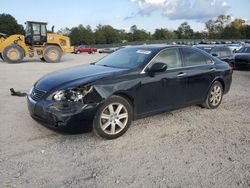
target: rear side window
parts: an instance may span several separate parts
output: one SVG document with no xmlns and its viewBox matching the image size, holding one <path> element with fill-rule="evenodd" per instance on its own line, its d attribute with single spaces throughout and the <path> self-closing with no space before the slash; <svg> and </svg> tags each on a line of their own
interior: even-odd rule
<svg viewBox="0 0 250 188">
<path fill-rule="evenodd" d="M 213 62 L 203 54 L 200 52 L 196 50 L 189 48 L 183 48 L 181 49 L 182 51 L 183 57 L 185 66 L 192 66 L 201 65 L 210 64 Z"/>
<path fill-rule="evenodd" d="M 240 49 L 239 52 L 240 53 L 250 53 L 250 47 L 244 47 Z"/>
<path fill-rule="evenodd" d="M 222 58 L 224 56 L 230 56 L 231 54 L 231 50 L 228 48 L 222 48 L 221 53 Z"/>
<path fill-rule="evenodd" d="M 217 54 L 219 58 L 220 57 L 223 57 L 232 55 L 231 50 L 229 48 L 221 47 L 216 47 L 218 48 L 214 48 L 211 53 L 212 54 Z"/>
</svg>

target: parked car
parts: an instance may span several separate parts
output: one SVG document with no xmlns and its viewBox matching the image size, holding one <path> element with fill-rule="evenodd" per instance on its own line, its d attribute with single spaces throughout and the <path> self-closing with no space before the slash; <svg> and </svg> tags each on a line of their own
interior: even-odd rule
<svg viewBox="0 0 250 188">
<path fill-rule="evenodd" d="M 243 46 L 239 43 L 232 43 L 234 44 L 229 44 L 228 46 L 231 50 L 231 51 L 235 53 L 241 49 L 242 47 Z"/>
<path fill-rule="evenodd" d="M 109 48 L 103 48 L 105 49 L 101 49 L 100 48 L 99 53 L 112 53 L 116 50 L 115 49 Z"/>
<path fill-rule="evenodd" d="M 29 111 L 32 117 L 40 122 L 47 125 L 55 128 L 75 125 L 84 126 L 85 121 L 90 120 L 93 122 L 93 126 L 94 132 L 103 137 L 109 139 L 114 139 L 124 134 L 127 130 L 132 120 L 174 109 L 186 106 L 198 104 L 210 109 L 217 108 L 220 104 L 224 95 L 229 91 L 232 79 L 232 68 L 226 63 L 196 48 L 184 46 L 150 46 L 145 45 L 123 48 L 105 57 L 93 65 L 85 66 L 79 66 L 51 73 L 38 80 L 27 96 L 28 106 Z"/>
<path fill-rule="evenodd" d="M 223 61 L 227 62 L 231 67 L 234 67 L 234 58 L 233 53 L 228 46 L 222 45 L 199 45 L 195 46 L 195 47 L 207 52 L 208 53 L 218 58 Z"/>
<path fill-rule="evenodd" d="M 91 53 L 97 52 L 98 49 L 97 48 L 93 48 L 89 46 L 81 45 L 74 48 L 74 53 L 77 54 L 84 52 Z"/>
<path fill-rule="evenodd" d="M 234 59 L 234 65 L 236 69 L 245 69 L 249 70 L 250 68 L 250 46 L 247 46 L 243 47 L 235 54 Z"/>
</svg>

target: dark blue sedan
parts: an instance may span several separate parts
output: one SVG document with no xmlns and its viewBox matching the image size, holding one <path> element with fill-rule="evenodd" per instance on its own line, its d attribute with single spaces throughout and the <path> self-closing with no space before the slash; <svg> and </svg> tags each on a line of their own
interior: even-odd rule
<svg viewBox="0 0 250 188">
<path fill-rule="evenodd" d="M 206 108 L 211 109 L 217 108 L 220 104 L 224 95 L 229 91 L 232 79 L 232 68 L 226 63 L 196 48 L 181 46 L 143 46 L 126 47 L 107 56 L 96 63 L 88 66 L 78 66 L 49 74 L 37 81 L 27 96 L 29 110 L 32 117 L 42 123 L 56 128 L 65 127 L 76 125 L 81 126 L 85 126 L 85 122 L 90 119 L 93 123 L 93 128 L 94 132 L 103 137 L 109 139 L 117 138 L 126 132 L 132 120 L 186 106 L 193 105 L 200 105 Z"/>
</svg>

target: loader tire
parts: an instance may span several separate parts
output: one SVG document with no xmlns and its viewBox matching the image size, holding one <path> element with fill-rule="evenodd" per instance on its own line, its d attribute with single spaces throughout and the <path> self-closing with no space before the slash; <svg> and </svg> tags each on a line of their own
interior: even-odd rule
<svg viewBox="0 0 250 188">
<path fill-rule="evenodd" d="M 55 63 L 60 62 L 62 56 L 62 52 L 60 48 L 56 46 L 47 46 L 44 51 L 43 53 L 43 57 L 46 62 L 51 63 Z"/>
<path fill-rule="evenodd" d="M 24 55 L 24 50 L 19 46 L 17 44 L 13 44 L 11 45 L 10 45 L 4 48 L 4 49 L 2 53 L 2 57 L 5 62 L 10 63 L 19 63 L 23 60 L 25 53 Z"/>
<path fill-rule="evenodd" d="M 0 59 L 4 60 L 3 59 L 3 58 L 0 52 Z"/>
</svg>

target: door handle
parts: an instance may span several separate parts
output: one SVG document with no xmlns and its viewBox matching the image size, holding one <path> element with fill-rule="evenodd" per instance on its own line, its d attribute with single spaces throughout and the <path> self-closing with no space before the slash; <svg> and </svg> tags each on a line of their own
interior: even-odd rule
<svg viewBox="0 0 250 188">
<path fill-rule="evenodd" d="M 215 68 L 210 68 L 210 71 L 215 71 L 217 69 Z"/>
<path fill-rule="evenodd" d="M 178 77 L 182 77 L 186 75 L 186 73 L 185 72 L 181 72 L 177 74 Z"/>
</svg>

